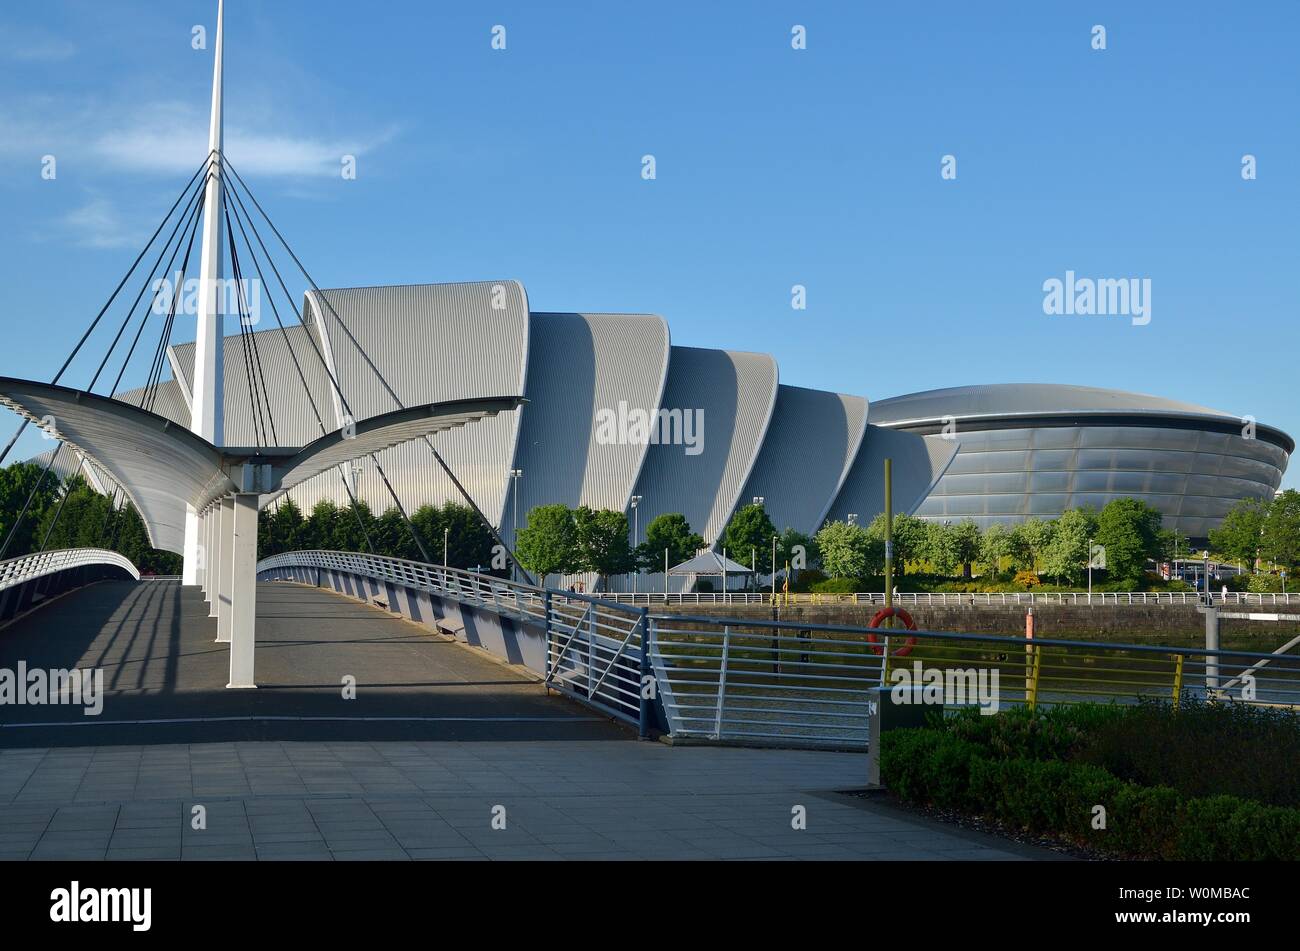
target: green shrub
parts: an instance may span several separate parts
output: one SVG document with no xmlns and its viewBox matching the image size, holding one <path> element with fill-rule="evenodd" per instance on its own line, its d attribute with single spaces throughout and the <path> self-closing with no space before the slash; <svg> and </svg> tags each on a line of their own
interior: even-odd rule
<svg viewBox="0 0 1300 951">
<path fill-rule="evenodd" d="M 853 593 L 862 590 L 861 583 L 857 578 L 828 578 L 824 580 L 817 581 L 809 585 L 809 591 L 816 593 L 838 594 Z"/>
<path fill-rule="evenodd" d="M 1051 734 L 1052 728 L 1098 714 L 1092 713 L 1061 714 L 1054 727 L 1025 726 L 1048 717 L 985 717 L 989 721 L 1005 718 L 1017 721 L 1013 727 L 976 729 L 960 716 L 937 726 L 889 731 L 881 737 L 881 773 L 884 784 L 903 801 L 984 815 L 1029 833 L 1061 837 L 1112 855 L 1160 859 L 1220 860 L 1300 860 L 1300 809 L 1271 806 L 1229 795 L 1186 798 L 1170 786 L 1129 783 L 1097 765 L 999 753 L 998 744 L 1009 750 L 1013 742 L 1029 748 L 1056 745 L 1066 733 Z M 1096 806 L 1105 807 L 1105 828 L 1093 828 Z M 1096 722 L 1114 722 L 1124 713 L 1108 710 Z"/>
</svg>

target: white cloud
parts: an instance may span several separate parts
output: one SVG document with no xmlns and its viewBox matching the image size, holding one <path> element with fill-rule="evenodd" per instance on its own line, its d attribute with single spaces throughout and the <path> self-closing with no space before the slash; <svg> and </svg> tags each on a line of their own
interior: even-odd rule
<svg viewBox="0 0 1300 951">
<path fill-rule="evenodd" d="M 0 48 L 0 55 L 9 60 L 27 63 L 49 63 L 66 61 L 77 54 L 77 46 L 62 36 L 44 31 L 17 29 L 8 26 L 5 31 L 5 36 Z"/>
<path fill-rule="evenodd" d="M 75 242 L 82 246 L 100 249 L 109 249 L 125 247 L 137 247 L 143 243 L 143 238 L 123 223 L 115 205 L 107 199 L 100 197 L 93 197 L 84 205 L 64 215 L 60 221 L 61 226 L 72 235 Z"/>
</svg>

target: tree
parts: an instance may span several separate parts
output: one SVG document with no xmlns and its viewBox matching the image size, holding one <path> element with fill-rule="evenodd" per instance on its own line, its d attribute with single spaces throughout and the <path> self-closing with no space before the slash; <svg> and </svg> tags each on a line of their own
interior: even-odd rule
<svg viewBox="0 0 1300 951">
<path fill-rule="evenodd" d="M 493 548 L 496 543 L 491 532 L 480 517 L 470 506 L 452 501 L 448 501 L 440 508 L 439 517 L 442 527 L 448 529 L 448 552 L 450 567 L 466 568 L 491 566 L 493 557 Z M 435 534 L 435 548 L 442 539 Z"/>
<path fill-rule="evenodd" d="M 516 554 L 525 568 L 538 576 L 539 583 L 544 584 L 548 575 L 570 573 L 578 570 L 579 558 L 578 530 L 573 512 L 563 504 L 535 506 L 527 515 L 527 523 L 518 533 L 515 543 Z"/>
<path fill-rule="evenodd" d="M 905 574 L 907 562 L 924 558 L 929 535 L 927 524 L 924 520 L 905 514 L 894 515 L 892 529 L 894 570 L 900 576 Z M 881 512 L 870 524 L 866 530 L 870 538 L 883 546 L 885 539 L 885 517 Z"/>
<path fill-rule="evenodd" d="M 0 470 L 0 544 L 8 539 L 30 494 L 36 488 L 36 493 L 26 514 L 10 542 L 5 558 L 11 558 L 31 552 L 39 545 L 38 524 L 41 515 L 52 502 L 57 505 L 59 490 L 59 479 L 53 472 L 44 474 L 44 467 L 30 462 L 18 462 Z"/>
<path fill-rule="evenodd" d="M 1054 535 L 1055 527 L 1053 523 L 1032 517 L 1014 526 L 1010 533 L 1010 549 L 1008 553 L 1018 568 L 1037 572 L 1041 571 L 1041 564 Z"/>
<path fill-rule="evenodd" d="M 996 575 L 1001 569 L 1001 560 L 1011 554 L 1012 543 L 1011 534 L 1003 523 L 993 523 L 984 532 L 980 540 L 980 547 L 979 558 L 990 574 Z"/>
<path fill-rule="evenodd" d="M 375 522 L 372 531 L 372 542 L 377 552 L 387 556 L 415 560 L 422 560 L 422 555 L 418 546 L 399 509 L 395 506 L 390 506 Z"/>
<path fill-rule="evenodd" d="M 1086 567 L 1090 552 L 1090 542 L 1097 532 L 1097 518 L 1092 509 L 1076 508 L 1065 511 L 1055 522 L 1053 534 L 1043 553 L 1043 571 L 1059 580 L 1077 581 Z"/>
<path fill-rule="evenodd" d="M 772 540 L 777 533 L 763 505 L 751 504 L 738 509 L 724 530 L 720 543 L 729 558 L 740 563 L 757 567 L 769 559 Z M 768 559 L 763 558 L 764 553 L 768 553 Z"/>
<path fill-rule="evenodd" d="M 780 534 L 777 545 L 777 569 L 781 569 L 786 561 L 790 561 L 792 571 L 797 571 L 801 568 L 813 568 L 820 565 L 820 553 L 815 539 L 787 526 Z M 802 565 L 795 564 L 802 560 Z"/>
<path fill-rule="evenodd" d="M 738 509 L 729 522 L 720 540 L 720 546 L 726 549 L 733 560 L 743 563 L 749 558 L 751 551 L 755 554 L 770 549 L 772 538 L 778 534 L 763 505 L 759 504 L 749 504 Z"/>
<path fill-rule="evenodd" d="M 981 556 L 981 533 L 978 525 L 971 519 L 964 519 L 956 524 L 953 528 L 952 534 L 953 554 L 957 564 L 961 566 L 963 579 L 969 580 L 972 576 L 973 563 Z"/>
<path fill-rule="evenodd" d="M 1262 543 L 1261 537 L 1270 507 L 1268 501 L 1256 499 L 1244 499 L 1235 504 L 1224 518 L 1219 528 L 1209 532 L 1210 547 L 1216 552 L 1244 566 L 1253 571 Z"/>
<path fill-rule="evenodd" d="M 1096 542 L 1106 548 L 1107 577 L 1133 587 L 1141 582 L 1147 558 L 1159 558 L 1161 517 L 1159 512 L 1142 501 L 1131 498 L 1119 498 L 1107 503 L 1098 516 Z"/>
<path fill-rule="evenodd" d="M 635 559 L 630 542 L 628 521 L 625 513 L 605 509 L 593 510 L 586 506 L 580 506 L 572 515 L 577 528 L 578 560 L 579 570 L 591 571 L 600 576 L 603 590 L 608 591 L 608 580 L 611 575 L 629 572 L 635 567 Z"/>
<path fill-rule="evenodd" d="M 1300 493 L 1293 489 L 1288 489 L 1277 495 L 1269 506 L 1263 525 L 1261 550 L 1264 558 L 1289 570 L 1295 567 L 1300 560 Z"/>
<path fill-rule="evenodd" d="M 822 568 L 831 578 L 848 578 L 858 580 L 879 572 L 883 565 L 883 543 L 878 539 L 873 538 L 868 530 L 854 524 L 837 521 L 828 523 L 817 533 L 815 540 L 821 555 Z"/>
<path fill-rule="evenodd" d="M 929 561 L 934 572 L 941 575 L 949 575 L 957 565 L 955 532 L 950 522 L 927 522 L 925 540 L 922 553 L 925 560 Z"/>
<path fill-rule="evenodd" d="M 646 541 L 637 549 L 641 566 L 650 571 L 662 571 L 665 551 L 667 549 L 669 566 L 677 565 L 690 559 L 704 546 L 704 539 L 697 533 L 693 532 L 685 516 L 680 513 L 665 513 L 654 518 L 646 528 Z"/>
</svg>

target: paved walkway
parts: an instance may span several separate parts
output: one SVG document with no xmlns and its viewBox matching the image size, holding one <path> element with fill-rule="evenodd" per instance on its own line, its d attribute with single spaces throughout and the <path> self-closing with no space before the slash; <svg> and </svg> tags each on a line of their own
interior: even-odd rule
<svg viewBox="0 0 1300 951">
<path fill-rule="evenodd" d="M 858 754 L 668 746 L 654 742 L 549 741 L 490 742 L 228 743 L 163 746 L 0 750 L 0 859 L 973 859 L 1015 858 L 1029 853 L 1000 840 L 929 822 L 880 803 L 835 794 L 862 784 L 866 759 Z M 206 830 L 190 828 L 195 804 L 206 808 Z M 792 829 L 793 809 L 806 807 L 806 830 Z M 493 829 L 494 807 L 504 808 L 505 829 Z"/>
<path fill-rule="evenodd" d="M 536 681 L 477 652 L 382 611 L 322 590 L 284 584 L 259 585 L 258 690 L 225 690 L 227 654 L 200 599 L 177 584 L 101 584 L 58 601 L 0 632 L 0 667 L 103 667 L 107 692 L 102 716 L 86 718 L 78 706 L 0 706 L 0 859 L 946 859 L 1017 858 L 1031 853 L 1001 840 L 933 823 L 880 802 L 836 793 L 864 785 L 866 762 L 861 754 L 676 746 L 637 741 L 630 731 L 544 690 Z M 347 673 L 357 680 L 357 700 L 343 700 L 340 680 Z M 806 814 L 806 829 L 791 827 L 797 806 Z M 195 806 L 202 806 L 207 828 L 194 829 Z"/>
<path fill-rule="evenodd" d="M 586 708 L 545 692 L 532 676 L 396 616 L 326 590 L 284 583 L 259 584 L 255 690 L 227 690 L 229 648 L 215 642 L 216 626 L 198 590 L 170 582 L 114 582 L 95 585 L 58 600 L 0 632 L 0 667 L 13 670 L 21 659 L 30 668 L 103 668 L 106 697 L 100 716 L 85 716 L 80 706 L 0 706 L 0 747 L 257 740 L 510 739 L 626 739 L 628 732 Z M 344 699 L 343 677 L 356 678 L 355 699 Z"/>
</svg>

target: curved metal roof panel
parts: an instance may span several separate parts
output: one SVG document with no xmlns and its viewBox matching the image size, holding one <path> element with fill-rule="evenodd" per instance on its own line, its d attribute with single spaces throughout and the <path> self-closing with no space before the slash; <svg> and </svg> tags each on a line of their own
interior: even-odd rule
<svg viewBox="0 0 1300 951">
<path fill-rule="evenodd" d="M 324 348 L 354 419 L 360 420 L 397 407 L 388 387 L 407 405 L 507 395 L 524 396 L 528 361 L 529 313 L 525 289 L 516 280 L 335 289 L 306 294 L 305 320 L 324 329 Z M 434 444 L 480 508 L 499 525 L 505 511 L 507 474 L 516 450 L 520 412 L 516 410 L 482 421 L 470 431 L 456 430 L 433 437 Z M 377 458 L 408 512 L 424 504 L 460 499 L 460 495 L 421 440 L 382 452 Z M 358 496 L 380 512 L 393 502 L 369 459 L 361 461 L 357 486 Z M 319 498 L 338 498 L 338 477 L 327 474 L 296 489 L 294 499 L 306 509 Z M 343 422 L 344 406 L 335 405 L 336 421 Z"/>
<path fill-rule="evenodd" d="M 527 377 L 528 403 L 523 409 L 514 467 L 524 472 L 518 487 L 519 522 L 522 527 L 533 506 L 555 503 L 625 511 L 646 455 L 647 445 L 599 441 L 594 421 L 601 410 L 617 412 L 619 404 L 657 410 L 664 388 L 669 359 L 669 332 L 665 320 L 653 315 L 533 313 Z M 506 527 L 513 525 L 513 495 L 507 500 Z"/>
<path fill-rule="evenodd" d="M 635 492 L 642 496 L 640 520 L 642 527 L 658 514 L 681 512 L 709 544 L 716 542 L 732 514 L 757 457 L 773 413 L 778 387 L 778 367 L 770 355 L 672 346 L 660 410 L 699 420 L 698 445 L 657 443 L 649 446 Z"/>
<path fill-rule="evenodd" d="M 849 514 L 858 515 L 858 524 L 865 525 L 884 510 L 884 460 L 891 457 L 893 508 L 895 513 L 912 514 L 922 503 L 956 456 L 960 444 L 955 440 L 928 437 L 913 433 L 881 427 L 874 423 L 876 403 L 871 403 L 872 423 L 868 425 L 863 444 L 837 497 L 825 517 L 837 521 L 846 521 Z"/>
<path fill-rule="evenodd" d="M 996 416 L 1053 413 L 1105 412 L 1112 413 L 1170 413 L 1235 419 L 1239 417 L 1202 406 L 1148 395 L 1096 387 L 1050 383 L 1046 384 L 999 384 L 962 386 L 932 390 L 872 401 L 872 423 L 885 425 L 924 420 L 933 420 L 945 417 Z"/>
<path fill-rule="evenodd" d="M 814 533 L 842 487 L 867 430 L 868 406 L 864 398 L 785 385 L 779 386 L 775 409 L 757 460 L 739 499 L 742 505 L 754 496 L 763 496 L 765 508 L 778 531 L 790 527 L 804 533 Z"/>
</svg>

